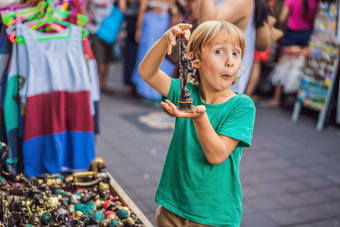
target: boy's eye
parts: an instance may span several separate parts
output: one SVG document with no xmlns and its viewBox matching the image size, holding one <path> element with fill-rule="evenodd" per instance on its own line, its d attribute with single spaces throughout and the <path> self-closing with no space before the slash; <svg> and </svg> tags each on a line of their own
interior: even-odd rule
<svg viewBox="0 0 340 227">
<path fill-rule="evenodd" d="M 222 50 L 216 50 L 215 53 L 218 54 L 222 54 L 223 53 Z"/>
<path fill-rule="evenodd" d="M 238 56 L 240 53 L 236 51 L 234 53 L 233 51 L 233 56 Z"/>
</svg>

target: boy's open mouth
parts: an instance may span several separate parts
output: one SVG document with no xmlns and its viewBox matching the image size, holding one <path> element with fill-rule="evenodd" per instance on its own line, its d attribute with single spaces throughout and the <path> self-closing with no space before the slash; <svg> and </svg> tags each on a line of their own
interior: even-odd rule
<svg viewBox="0 0 340 227">
<path fill-rule="evenodd" d="M 231 75 L 230 75 L 224 74 L 226 75 L 222 75 L 223 78 L 231 78 Z"/>
</svg>

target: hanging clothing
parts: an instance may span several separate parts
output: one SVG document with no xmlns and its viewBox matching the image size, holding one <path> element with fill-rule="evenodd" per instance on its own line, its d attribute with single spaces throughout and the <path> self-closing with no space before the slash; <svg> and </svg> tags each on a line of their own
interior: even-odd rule
<svg viewBox="0 0 340 227">
<path fill-rule="evenodd" d="M 25 46 L 21 44 L 13 44 L 12 53 L 8 71 L 8 78 L 6 78 L 6 91 L 4 97 L 4 115 L 5 125 L 7 136 L 7 141 L 9 150 L 9 154 L 10 158 L 17 158 L 21 164 L 23 162 L 21 154 L 22 154 L 21 143 L 23 122 L 22 120 L 24 112 L 20 109 L 25 107 L 25 98 L 26 87 L 22 88 L 21 84 L 25 83 L 29 77 L 27 77 L 28 69 L 27 54 Z M 16 171 L 20 171 L 18 165 L 14 165 Z M 18 34 L 20 34 L 20 30 L 19 28 Z"/>
<path fill-rule="evenodd" d="M 95 134 L 99 134 L 100 133 L 99 120 L 99 110 L 100 92 L 98 74 L 97 63 L 90 45 L 89 39 L 85 38 L 87 39 L 83 40 L 83 45 L 85 57 L 87 61 L 87 65 L 91 82 L 91 100 L 93 104 L 94 108 L 92 112 L 93 117 L 94 129 Z"/>
<path fill-rule="evenodd" d="M 9 61 L 9 57 L 11 46 L 11 44 L 7 37 L 6 28 L 1 22 L 1 18 L 0 21 L 0 77 L 3 75 L 6 70 L 8 61 Z"/>
<path fill-rule="evenodd" d="M 93 130 L 93 123 L 91 111 L 93 107 L 90 95 L 91 87 L 91 79 L 87 68 L 83 51 L 81 33 L 81 27 L 74 25 L 57 34 L 58 36 L 68 34 L 70 38 L 62 39 L 56 39 L 41 41 L 37 41 L 37 38 L 55 36 L 56 34 L 49 34 L 31 30 L 25 25 L 18 25 L 17 28 L 22 29 L 22 34 L 25 41 L 25 45 L 27 52 L 29 69 L 26 83 L 23 85 L 26 89 L 25 112 L 23 134 L 23 151 L 25 163 L 25 171 L 29 177 L 40 175 L 46 173 L 57 173 L 68 170 L 86 170 L 95 156 L 95 142 Z"/>
<path fill-rule="evenodd" d="M 138 73 L 138 69 L 139 65 L 146 54 L 151 48 L 158 39 L 168 30 L 170 22 L 170 17 L 169 13 L 162 13 L 160 14 L 149 11 L 146 11 L 144 17 L 144 23 L 143 23 L 141 39 L 139 44 L 137 58 L 136 62 L 132 76 L 132 82 L 135 84 L 137 92 L 144 97 L 151 100 L 156 101 L 161 101 L 161 94 L 159 93 L 146 83 Z M 164 59 L 159 68 L 167 74 L 167 75 L 171 75 L 174 68 L 174 66 L 168 59 Z"/>
<path fill-rule="evenodd" d="M 4 118 L 3 113 L 3 107 L 4 103 L 5 91 L 8 74 L 8 65 L 10 57 L 10 50 L 12 45 L 11 44 L 7 37 L 6 28 L 1 22 L 1 16 L 0 18 L 0 79 L 0 131 L 0 141 L 7 142 L 7 138 L 6 134 Z"/>
</svg>

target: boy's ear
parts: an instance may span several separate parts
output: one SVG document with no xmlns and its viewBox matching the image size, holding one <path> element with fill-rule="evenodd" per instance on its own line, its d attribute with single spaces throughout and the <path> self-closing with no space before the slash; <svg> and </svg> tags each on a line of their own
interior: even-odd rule
<svg viewBox="0 0 340 227">
<path fill-rule="evenodd" d="M 200 68 L 200 60 L 198 59 L 196 59 L 192 61 L 192 66 L 197 69 Z"/>
<path fill-rule="evenodd" d="M 195 55 L 196 59 L 192 61 L 191 62 L 193 67 L 196 68 L 200 68 L 200 61 L 197 55 L 196 56 Z M 188 55 L 189 58 L 193 58 L 194 57 L 194 53 L 192 52 L 191 51 Z"/>
</svg>

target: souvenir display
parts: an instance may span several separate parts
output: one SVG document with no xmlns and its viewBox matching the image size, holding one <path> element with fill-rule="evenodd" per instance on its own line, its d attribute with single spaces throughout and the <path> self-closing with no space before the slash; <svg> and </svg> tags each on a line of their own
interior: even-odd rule
<svg viewBox="0 0 340 227">
<path fill-rule="evenodd" d="M 337 68 L 336 66 L 339 54 L 339 49 L 336 43 L 335 33 L 336 31 L 336 5 L 331 3 L 324 2 L 320 4 L 319 11 L 315 19 L 313 33 L 309 45 L 309 50 L 306 61 L 306 65 L 302 79 L 300 89 L 298 95 L 298 100 L 308 107 L 317 110 L 323 110 L 325 106 L 326 101 L 330 86 L 336 73 Z"/>
<path fill-rule="evenodd" d="M 322 129 L 326 118 L 335 84 L 337 73 L 338 75 L 339 50 L 339 46 L 336 42 L 337 14 L 338 15 L 336 4 L 332 2 L 322 1 L 319 6 L 319 10 L 315 19 L 314 24 L 313 32 L 308 46 L 309 50 L 306 59 L 306 65 L 301 80 L 301 84 L 298 93 L 297 100 L 294 107 L 292 118 L 293 121 L 297 121 L 300 111 L 302 105 L 320 112 L 317 125 L 318 130 Z"/>
<path fill-rule="evenodd" d="M 146 226 L 125 202 L 115 193 L 110 184 L 112 178 L 108 173 L 104 172 L 105 164 L 103 159 L 96 157 L 91 165 L 90 171 L 71 174 L 45 174 L 44 177 L 37 177 L 27 178 L 23 174 L 15 175 L 8 174 L 6 177 L 0 177 L 0 226 L 30 226 L 34 225 L 45 226 L 85 226 L 140 227 Z M 5 144 L 1 144 L 3 149 Z"/>
<path fill-rule="evenodd" d="M 180 86 L 180 96 L 178 109 L 181 111 L 186 112 L 194 112 L 195 108 L 192 104 L 192 98 L 190 97 L 190 93 L 187 89 L 186 86 L 188 75 L 190 72 L 195 77 L 196 69 L 192 67 L 192 65 L 191 61 L 195 60 L 195 55 L 193 58 L 189 58 L 186 54 L 186 46 L 185 46 L 183 38 L 179 38 L 177 42 L 178 42 L 179 52 L 179 64 Z"/>
</svg>

